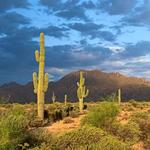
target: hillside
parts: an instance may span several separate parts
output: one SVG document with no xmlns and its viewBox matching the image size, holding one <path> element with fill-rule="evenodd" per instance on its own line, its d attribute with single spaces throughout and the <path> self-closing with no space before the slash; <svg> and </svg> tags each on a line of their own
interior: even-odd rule
<svg viewBox="0 0 150 150">
<path fill-rule="evenodd" d="M 105 96 L 117 91 L 118 87 L 122 89 L 122 92 L 123 100 L 135 99 L 138 100 L 150 100 L 150 81 L 143 79 L 144 78 L 127 77 L 119 73 L 107 73 L 96 70 L 92 70 L 94 71 L 84 71 L 85 73 L 84 75 L 86 79 L 86 83 L 85 83 L 87 87 L 90 91 L 89 95 L 86 100 L 89 101 L 93 101 L 100 100 L 101 97 Z M 51 82 L 49 83 L 49 87 L 46 96 L 46 101 L 50 103 L 52 95 L 53 90 L 56 96 L 59 101 L 63 101 L 65 93 L 66 94 L 68 95 L 68 99 L 72 101 L 76 101 L 76 87 L 77 89 L 76 82 L 78 81 L 79 77 L 79 71 L 75 72 L 73 72 L 65 76 L 61 79 L 55 82 Z M 35 101 L 36 97 L 33 93 L 33 87 L 31 82 L 25 85 L 21 85 L 16 83 L 13 83 L 5 84 L 0 87 L 0 97 L 5 97 L 9 102 L 13 102 L 28 103 L 34 101 Z"/>
</svg>

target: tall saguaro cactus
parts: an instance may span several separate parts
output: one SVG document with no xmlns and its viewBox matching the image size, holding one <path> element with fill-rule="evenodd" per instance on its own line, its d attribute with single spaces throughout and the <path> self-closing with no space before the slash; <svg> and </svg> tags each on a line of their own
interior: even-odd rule
<svg viewBox="0 0 150 150">
<path fill-rule="evenodd" d="M 121 102 L 121 89 L 119 87 L 118 92 L 118 103 L 120 106 Z"/>
<path fill-rule="evenodd" d="M 36 60 L 39 64 L 39 69 L 38 76 L 36 72 L 33 73 L 33 77 L 34 93 L 38 94 L 37 95 L 37 99 L 38 109 L 38 117 L 42 120 L 44 120 L 44 102 L 45 92 L 46 92 L 48 88 L 48 84 L 49 80 L 48 73 L 45 74 L 45 56 L 44 39 L 44 33 L 40 33 L 40 51 L 36 50 L 35 53 L 35 58 Z"/>
<path fill-rule="evenodd" d="M 78 89 L 77 90 L 77 94 L 79 101 L 79 109 L 81 113 L 83 110 L 84 105 L 83 100 L 84 98 L 88 96 L 89 92 L 88 88 L 86 91 L 85 86 L 85 78 L 83 77 L 83 73 L 84 72 L 80 71 L 80 78 L 79 82 L 77 82 Z"/>
</svg>

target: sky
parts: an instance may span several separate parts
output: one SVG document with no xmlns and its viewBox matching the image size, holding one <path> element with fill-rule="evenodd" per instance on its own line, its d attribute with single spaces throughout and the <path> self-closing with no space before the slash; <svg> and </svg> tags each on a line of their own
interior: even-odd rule
<svg viewBox="0 0 150 150">
<path fill-rule="evenodd" d="M 57 80 L 70 72 L 82 69 L 93 70 L 99 70 L 107 72 L 119 72 L 125 75 L 145 78 L 150 80 L 150 0 L 69 0 L 0 0 L 0 84 L 8 83 L 13 81 L 24 84 L 32 80 L 32 74 L 34 71 L 38 71 L 38 65 L 35 60 L 34 55 L 35 50 L 39 48 L 39 38 L 40 32 L 44 32 L 45 36 L 46 64 L 45 71 L 49 73 L 50 80 Z"/>
</svg>

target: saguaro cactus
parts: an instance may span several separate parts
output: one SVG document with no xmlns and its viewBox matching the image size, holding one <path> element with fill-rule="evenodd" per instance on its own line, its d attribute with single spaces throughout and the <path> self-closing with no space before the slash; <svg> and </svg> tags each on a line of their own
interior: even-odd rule
<svg viewBox="0 0 150 150">
<path fill-rule="evenodd" d="M 38 117 L 42 120 L 44 120 L 44 102 L 45 92 L 46 92 L 48 88 L 48 84 L 49 80 L 48 73 L 45 74 L 45 56 L 44 39 L 44 33 L 40 33 L 40 53 L 37 49 L 35 52 L 35 58 L 36 60 L 39 64 L 39 71 L 38 76 L 36 72 L 33 73 L 33 77 L 34 93 L 38 94 L 37 95 L 37 99 L 38 109 Z"/>
<path fill-rule="evenodd" d="M 83 99 L 88 96 L 89 92 L 88 88 L 86 91 L 85 86 L 85 78 L 83 77 L 83 73 L 84 72 L 80 71 L 80 78 L 79 82 L 77 82 L 78 89 L 77 90 L 77 94 L 79 101 L 79 109 L 81 113 L 83 110 L 84 104 L 83 103 Z"/>
<path fill-rule="evenodd" d="M 65 107 L 67 104 L 67 94 L 65 94 L 64 99 Z"/>
<path fill-rule="evenodd" d="M 54 91 L 52 97 L 52 102 L 55 103 L 56 99 L 56 95 L 55 97 Z"/>
<path fill-rule="evenodd" d="M 121 100 L 121 89 L 119 87 L 118 92 L 118 103 L 120 106 Z"/>
</svg>

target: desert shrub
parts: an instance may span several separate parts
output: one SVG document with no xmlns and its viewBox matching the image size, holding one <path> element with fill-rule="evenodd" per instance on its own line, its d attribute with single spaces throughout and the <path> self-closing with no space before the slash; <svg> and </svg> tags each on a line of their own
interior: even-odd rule
<svg viewBox="0 0 150 150">
<path fill-rule="evenodd" d="M 72 118 L 68 117 L 67 117 L 63 119 L 63 123 L 66 124 L 73 123 L 74 121 Z"/>
<path fill-rule="evenodd" d="M 69 115 L 70 117 L 75 118 L 79 116 L 79 111 L 78 110 L 74 110 L 70 112 Z"/>
<path fill-rule="evenodd" d="M 129 144 L 133 144 L 139 141 L 141 132 L 138 124 L 134 122 L 130 121 L 129 122 L 125 124 L 121 124 L 121 123 L 117 121 L 113 121 L 111 124 L 107 125 L 107 128 L 105 125 L 105 130 L 115 136 L 119 138 L 118 139 Z"/>
<path fill-rule="evenodd" d="M 83 125 L 88 124 L 92 125 L 96 127 L 102 127 L 106 125 L 106 124 L 111 122 L 116 117 L 119 112 L 119 108 L 117 104 L 110 102 L 104 102 L 97 106 L 94 106 L 88 113 L 81 121 L 82 126 Z"/>
<path fill-rule="evenodd" d="M 111 136 L 108 136 L 104 137 L 100 140 L 101 141 L 95 144 L 87 145 L 83 147 L 81 147 L 77 150 L 132 150 L 132 148 L 126 144 L 120 141 L 116 138 Z"/>
<path fill-rule="evenodd" d="M 146 138 L 150 137 L 150 114 L 147 112 L 140 112 L 136 113 L 132 116 L 131 121 L 132 121 L 138 124 L 140 128 L 141 132 L 141 139 L 148 139 Z"/>
<path fill-rule="evenodd" d="M 144 146 L 146 150 L 148 150 L 150 147 L 150 135 L 149 138 L 148 136 L 146 140 L 144 140 Z"/>
<path fill-rule="evenodd" d="M 111 93 L 113 94 L 100 98 L 103 100 L 101 101 L 113 102 L 117 102 L 118 98 L 117 99 L 117 94 L 115 93 Z"/>
<path fill-rule="evenodd" d="M 21 106 L 17 105 L 16 106 L 12 106 L 14 107 L 8 111 L 5 115 L 0 118 L 0 149 L 3 150 L 17 150 L 19 144 L 25 143 L 26 137 L 27 139 L 26 130 L 28 125 L 28 121 L 27 116 L 25 112 L 22 108 Z"/>
<path fill-rule="evenodd" d="M 81 128 L 73 131 L 71 132 L 66 133 L 58 137 L 57 142 L 56 140 L 56 145 L 55 149 L 58 150 L 66 149 L 67 150 L 131 150 L 131 149 L 128 145 L 123 142 L 119 141 L 117 138 L 110 135 L 102 130 L 101 129 L 90 126 L 85 126 Z"/>
<path fill-rule="evenodd" d="M 129 100 L 129 103 L 133 105 L 131 106 L 137 107 L 138 105 L 138 101 L 137 103 L 134 99 L 130 99 L 132 100 Z"/>
<path fill-rule="evenodd" d="M 30 136 L 28 140 L 29 140 L 30 148 L 37 148 L 42 147 L 40 148 L 48 146 L 49 148 L 48 144 L 49 145 L 51 146 L 54 141 L 54 138 L 51 133 L 47 132 L 47 130 L 40 128 L 37 129 L 32 131 L 30 131 Z"/>
<path fill-rule="evenodd" d="M 84 126 L 84 127 L 74 130 L 70 132 L 65 133 L 59 136 L 55 143 L 56 147 L 55 149 L 60 150 L 66 149 L 68 148 L 72 149 L 74 148 L 78 148 L 80 146 L 89 145 L 94 143 L 98 143 L 103 136 L 105 136 L 106 133 L 100 129 L 98 128 L 88 126 Z"/>
<path fill-rule="evenodd" d="M 134 111 L 136 108 L 130 103 L 126 103 L 122 104 L 121 108 L 122 108 L 123 111 Z"/>
</svg>

